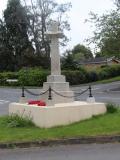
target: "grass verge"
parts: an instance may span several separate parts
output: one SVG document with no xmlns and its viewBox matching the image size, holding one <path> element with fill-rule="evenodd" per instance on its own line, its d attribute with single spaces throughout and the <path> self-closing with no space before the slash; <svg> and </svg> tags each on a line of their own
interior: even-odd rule
<svg viewBox="0 0 120 160">
<path fill-rule="evenodd" d="M 78 85 L 72 85 L 72 87 L 79 86 L 86 86 L 91 85 L 104 84 L 115 82 L 120 81 L 120 76 L 116 77 L 115 77 L 103 80 L 96 81 L 94 82 L 86 83 Z"/>
<path fill-rule="evenodd" d="M 76 123 L 72 124 L 72 125 L 57 127 L 48 129 L 44 129 L 38 128 L 34 126 L 28 127 L 17 127 L 11 128 L 6 125 L 5 124 L 5 117 L 0 117 L 0 143 L 11 142 L 19 142 L 42 140 L 56 139 L 63 138 L 67 138 L 84 136 L 92 136 L 109 135 L 113 135 L 120 134 L 120 110 L 118 110 L 118 111 L 111 114 L 112 113 L 108 113 L 102 116 L 93 117 L 92 119 Z"/>
<path fill-rule="evenodd" d="M 102 84 L 109 83 L 117 81 L 120 81 L 120 76 L 116 76 L 118 77 L 115 77 L 104 80 L 94 82 L 92 83 L 98 84 Z"/>
</svg>

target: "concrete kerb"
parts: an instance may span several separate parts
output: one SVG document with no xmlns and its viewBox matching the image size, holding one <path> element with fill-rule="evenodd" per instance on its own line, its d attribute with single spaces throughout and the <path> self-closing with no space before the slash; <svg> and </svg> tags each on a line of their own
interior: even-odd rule
<svg viewBox="0 0 120 160">
<path fill-rule="evenodd" d="M 34 141 L 24 142 L 20 142 L 4 143 L 0 143 L 0 149 L 6 149 L 23 148 L 40 147 L 50 146 L 61 145 L 66 145 L 83 144 L 95 144 L 93 143 L 97 144 L 112 143 L 120 143 L 120 135 L 116 135 L 114 136 L 103 136 L 91 137 L 87 137 L 71 138 L 62 139 L 52 140 L 48 140 Z"/>
</svg>

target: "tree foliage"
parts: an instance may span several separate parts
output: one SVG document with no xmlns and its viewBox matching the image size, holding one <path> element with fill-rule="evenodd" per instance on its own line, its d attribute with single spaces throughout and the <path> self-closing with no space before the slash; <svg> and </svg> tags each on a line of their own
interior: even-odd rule
<svg viewBox="0 0 120 160">
<path fill-rule="evenodd" d="M 75 46 L 72 51 L 73 55 L 75 60 L 82 60 L 94 58 L 93 57 L 91 50 L 85 46 L 80 44 L 79 44 Z"/>
<path fill-rule="evenodd" d="M 90 13 L 91 17 L 89 21 L 90 22 L 91 22 L 95 25 L 96 29 L 94 32 L 94 35 L 91 39 L 87 40 L 91 43 L 91 42 L 95 43 L 95 44 L 100 50 L 102 56 L 113 56 L 120 57 L 120 11 L 117 7 L 115 10 L 112 10 L 108 13 L 104 14 L 101 16 L 98 15 L 94 13 Z M 120 2 L 120 1 L 116 1 L 117 6 L 119 6 Z"/>
<path fill-rule="evenodd" d="M 31 38 L 33 44 L 34 44 L 36 52 L 37 55 L 49 57 L 50 53 L 49 41 L 48 40 L 46 37 L 46 31 L 49 25 L 51 20 L 53 19 L 59 22 L 59 23 L 61 30 L 69 30 L 70 28 L 70 26 L 68 22 L 67 12 L 68 12 L 71 6 L 71 4 L 70 3 L 60 4 L 58 3 L 54 0 L 31 0 L 31 4 L 29 7 L 26 2 L 26 0 L 24 0 L 24 2 L 26 7 L 29 23 L 30 21 L 29 28 L 29 35 Z M 62 45 L 65 45 L 65 43 L 68 40 L 66 36 L 64 34 L 64 37 L 62 41 Z"/>
<path fill-rule="evenodd" d="M 115 0 L 115 3 L 118 8 L 120 8 L 120 0 Z"/>
<path fill-rule="evenodd" d="M 61 57 L 62 65 L 62 69 L 69 70 L 76 70 L 77 69 L 77 65 L 75 61 L 74 62 L 74 58 L 72 52 L 69 50 L 68 49 L 62 58 Z"/>
<path fill-rule="evenodd" d="M 50 56 L 50 45 L 49 47 L 50 42 L 47 38 L 45 33 L 46 33 L 49 24 L 52 19 L 59 21 L 60 28 L 64 30 L 66 29 L 69 30 L 70 26 L 67 19 L 67 12 L 70 8 L 71 7 L 70 3 L 62 4 L 56 3 L 56 1 L 54 0 L 30 0 L 31 4 L 31 5 L 27 4 L 25 0 L 8 0 L 7 8 L 4 10 L 3 19 L 4 20 L 0 20 L 0 41 L 1 39 L 0 46 L 0 70 L 17 70 L 23 67 L 24 66 L 41 66 L 45 68 L 49 68 Z M 61 42 L 64 44 L 67 42 L 67 38 L 65 35 L 64 38 Z"/>
<path fill-rule="evenodd" d="M 63 56 L 62 59 L 62 68 L 65 69 L 69 69 L 74 70 L 79 69 L 79 65 L 78 65 L 80 61 L 87 59 L 89 59 L 93 58 L 93 55 L 90 49 L 83 45 L 79 44 L 75 46 L 74 46 L 72 50 L 67 50 Z"/>
<path fill-rule="evenodd" d="M 5 70 L 13 70 L 14 66 L 12 62 L 13 62 L 13 57 L 10 46 L 8 44 L 7 34 L 7 30 L 3 21 L 0 19 L 0 71 Z"/>
<path fill-rule="evenodd" d="M 7 46 L 10 50 L 12 55 L 10 55 L 14 58 L 13 64 L 14 62 L 15 69 L 18 69 L 22 67 L 24 62 L 24 57 L 26 53 L 27 55 L 28 48 L 32 47 L 28 37 L 27 30 L 27 26 L 26 15 L 24 7 L 21 5 L 20 0 L 8 0 L 8 2 L 6 10 L 4 12 L 4 21 L 6 29 L 7 42 L 6 44 Z"/>
</svg>

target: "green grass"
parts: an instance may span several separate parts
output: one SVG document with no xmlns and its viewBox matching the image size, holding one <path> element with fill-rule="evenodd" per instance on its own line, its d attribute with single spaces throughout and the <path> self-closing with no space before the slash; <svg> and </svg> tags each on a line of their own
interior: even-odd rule
<svg viewBox="0 0 120 160">
<path fill-rule="evenodd" d="M 78 85 L 79 86 L 88 86 L 90 83 L 90 85 L 103 84 L 110 83 L 118 81 L 120 81 L 120 76 L 116 76 L 118 77 L 108 78 L 110 79 L 101 80 L 93 82 L 82 84 Z M 75 85 L 72 85 L 73 87 L 77 85 Z"/>
<path fill-rule="evenodd" d="M 23 118 L 23 116 L 18 116 L 17 114 L 13 114 L 9 116 L 5 116 L 3 119 L 3 125 L 9 127 L 9 128 L 13 128 L 18 127 L 16 128 L 20 127 L 18 128 L 23 127 L 33 127 L 36 125 L 32 122 L 32 118 L 29 116 L 27 116 Z M 23 113 L 24 115 L 24 112 Z"/>
<path fill-rule="evenodd" d="M 77 123 L 71 125 L 53 128 L 47 129 L 43 129 L 35 127 L 27 127 L 11 128 L 4 124 L 5 117 L 0 117 L 0 143 L 9 142 L 16 142 L 21 141 L 19 142 L 26 141 L 45 140 L 52 139 L 67 138 L 84 136 L 90 136 L 109 135 L 113 135 L 120 134 L 120 111 L 116 111 L 118 112 L 112 113 L 113 114 L 108 113 L 102 116 L 95 117 L 89 120 L 84 121 Z"/>
<path fill-rule="evenodd" d="M 111 103 L 110 103 L 106 105 L 107 111 L 107 113 L 114 113 L 119 111 L 119 106 Z"/>
<path fill-rule="evenodd" d="M 99 84 L 100 83 L 104 83 L 102 84 L 107 83 L 109 83 L 117 81 L 120 81 L 120 76 L 116 76 L 118 77 L 115 77 L 104 80 L 93 82 L 94 83 Z"/>
</svg>

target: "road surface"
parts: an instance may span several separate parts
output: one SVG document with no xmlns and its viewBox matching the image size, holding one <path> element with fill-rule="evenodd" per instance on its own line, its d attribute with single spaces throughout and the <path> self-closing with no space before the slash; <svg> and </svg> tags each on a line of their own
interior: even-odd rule
<svg viewBox="0 0 120 160">
<path fill-rule="evenodd" d="M 23 149 L 7 150 L 0 150 L 0 160 L 120 160 L 120 144 L 91 144 L 89 145 L 73 145 L 69 146 L 69 145 L 63 146 L 59 146 L 40 148 Z"/>
<path fill-rule="evenodd" d="M 120 80 L 119 82 L 115 82 L 107 84 L 103 84 L 95 85 L 92 86 L 92 92 L 97 102 L 104 102 L 108 103 L 109 102 L 113 103 L 120 104 L 120 91 L 114 91 L 114 89 L 119 88 L 120 88 Z M 21 95 L 21 89 L 16 89 L 4 88 L 0 88 L 0 115 L 3 115 L 8 114 L 8 107 L 9 103 L 14 102 L 18 102 Z M 76 92 L 81 92 L 85 90 L 89 86 L 72 86 L 71 89 Z M 88 92 L 83 95 L 77 97 L 75 100 L 80 100 L 85 101 L 89 94 Z M 40 89 L 31 89 L 31 91 L 35 93 L 39 93 L 40 91 Z M 27 94 L 25 95 L 29 98 L 27 99 L 35 99 L 39 97 L 37 97 L 31 96 Z"/>
</svg>

